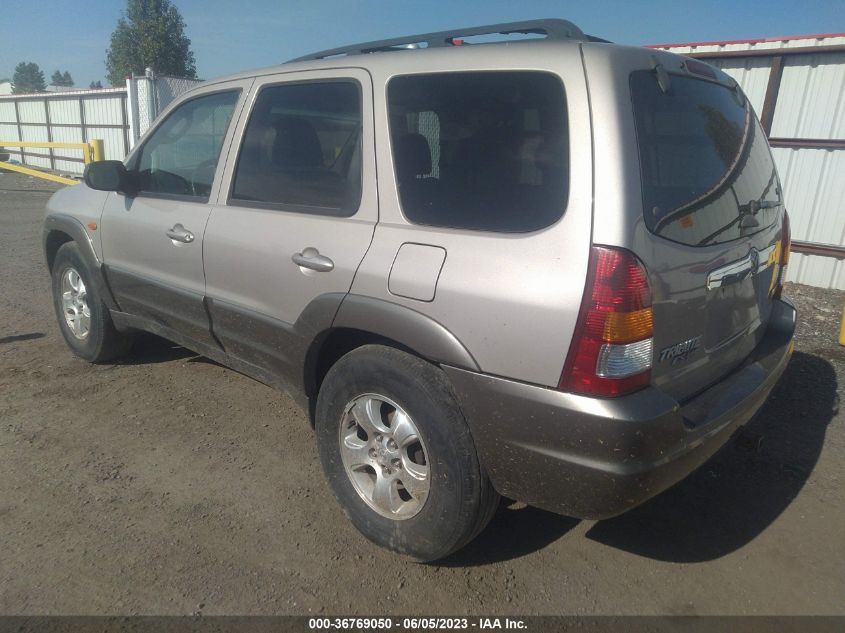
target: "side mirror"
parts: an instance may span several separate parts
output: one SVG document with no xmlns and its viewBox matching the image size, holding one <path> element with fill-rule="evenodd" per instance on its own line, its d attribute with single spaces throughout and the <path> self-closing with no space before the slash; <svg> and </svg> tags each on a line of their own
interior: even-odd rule
<svg viewBox="0 0 845 633">
<path fill-rule="evenodd" d="M 89 163 L 85 168 L 83 178 L 85 183 L 91 188 L 96 190 L 118 192 L 132 197 L 138 192 L 132 175 L 121 161 L 111 160 Z"/>
</svg>

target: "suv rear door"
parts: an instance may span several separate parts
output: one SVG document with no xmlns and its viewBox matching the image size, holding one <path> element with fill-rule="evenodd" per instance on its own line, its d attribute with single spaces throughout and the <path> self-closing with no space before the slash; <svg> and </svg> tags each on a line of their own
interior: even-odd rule
<svg viewBox="0 0 845 633">
<path fill-rule="evenodd" d="M 778 273 L 784 209 L 780 184 L 765 135 L 742 91 L 730 78 L 697 61 L 643 51 L 629 54 L 624 63 L 610 63 L 617 92 L 633 105 L 617 115 L 619 137 L 613 141 L 601 140 L 605 131 L 596 125 L 596 154 L 603 154 L 608 146 L 627 158 L 627 173 L 618 176 L 625 192 L 623 205 L 609 201 L 597 186 L 595 242 L 628 247 L 645 263 L 654 297 L 654 363 L 651 383 L 682 400 L 709 386 L 738 366 L 762 339 L 770 314 Z M 618 227 L 609 229 L 604 214 L 619 213 Z"/>
<path fill-rule="evenodd" d="M 320 329 L 329 325 L 371 241 L 378 214 L 375 174 L 371 80 L 366 72 L 358 69 L 271 74 L 256 79 L 250 99 L 250 113 L 240 121 L 226 167 L 218 204 L 213 208 L 205 235 L 204 254 L 207 300 L 215 336 L 230 354 L 278 376 L 295 379 L 301 376 L 302 349 Z"/>
</svg>

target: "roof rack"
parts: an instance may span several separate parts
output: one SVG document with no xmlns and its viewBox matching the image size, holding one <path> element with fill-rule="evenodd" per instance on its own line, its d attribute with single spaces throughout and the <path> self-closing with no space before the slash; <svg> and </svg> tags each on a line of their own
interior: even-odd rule
<svg viewBox="0 0 845 633">
<path fill-rule="evenodd" d="M 550 40 L 569 40 L 594 41 L 598 39 L 586 35 L 574 23 L 561 19 L 542 19 L 536 20 L 454 29 L 443 31 L 361 43 L 313 53 L 291 60 L 292 62 L 323 59 L 331 56 L 351 55 L 417 48 L 419 44 L 425 43 L 428 48 L 458 45 L 461 37 L 495 34 L 532 34 L 543 35 Z"/>
</svg>

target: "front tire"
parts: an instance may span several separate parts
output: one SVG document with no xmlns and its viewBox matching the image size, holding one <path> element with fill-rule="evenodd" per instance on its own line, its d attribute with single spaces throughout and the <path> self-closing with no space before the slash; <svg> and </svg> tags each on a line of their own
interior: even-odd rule
<svg viewBox="0 0 845 633">
<path fill-rule="evenodd" d="M 51 273 L 53 301 L 60 330 L 68 346 L 74 354 L 90 362 L 105 362 L 125 355 L 131 347 L 134 336 L 116 331 L 107 307 L 103 302 L 95 283 L 93 273 L 83 258 L 76 242 L 67 242 L 57 250 Z"/>
<path fill-rule="evenodd" d="M 464 546 L 487 525 L 500 501 L 479 462 L 471 434 L 445 375 L 438 367 L 398 349 L 368 344 L 345 355 L 329 370 L 319 392 L 316 410 L 316 427 L 320 456 L 325 474 L 341 506 L 356 528 L 378 545 L 424 562 L 438 560 Z"/>
</svg>

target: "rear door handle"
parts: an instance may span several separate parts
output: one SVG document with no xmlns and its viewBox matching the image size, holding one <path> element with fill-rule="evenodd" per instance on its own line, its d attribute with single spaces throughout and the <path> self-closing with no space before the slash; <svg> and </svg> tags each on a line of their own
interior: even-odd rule
<svg viewBox="0 0 845 633">
<path fill-rule="evenodd" d="M 320 272 L 328 272 L 334 269 L 334 262 L 329 258 L 320 254 L 317 248 L 309 247 L 300 252 L 293 254 L 291 258 L 293 262 L 302 268 L 306 268 Z"/>
<path fill-rule="evenodd" d="M 194 235 L 179 223 L 178 223 L 171 228 L 165 231 L 165 233 L 170 239 L 184 243 L 190 243 L 194 241 Z"/>
</svg>

